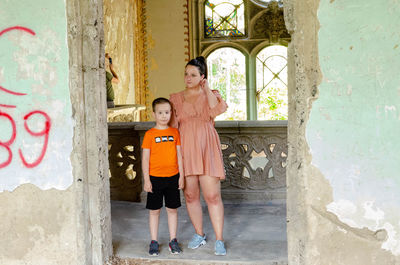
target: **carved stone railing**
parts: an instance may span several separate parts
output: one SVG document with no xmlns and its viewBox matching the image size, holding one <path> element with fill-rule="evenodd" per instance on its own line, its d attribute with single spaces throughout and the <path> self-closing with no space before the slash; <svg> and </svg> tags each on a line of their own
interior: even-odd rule
<svg viewBox="0 0 400 265">
<path fill-rule="evenodd" d="M 286 198 L 286 169 L 287 147 L 287 121 L 219 121 L 215 125 L 220 137 L 223 153 L 224 164 L 226 172 L 226 180 L 222 182 L 222 194 L 224 199 L 241 200 L 264 201 L 277 198 L 282 199 Z M 151 122 L 134 122 L 130 123 L 109 123 L 109 149 L 111 200 L 117 200 L 140 201 L 142 186 L 140 147 L 141 140 L 146 131 L 155 125 Z"/>
<path fill-rule="evenodd" d="M 139 133 L 134 130 L 134 123 L 108 123 L 109 147 L 110 188 L 111 198 L 113 200 L 130 201 L 140 201 L 140 196 L 142 189 L 142 184 L 140 166 L 141 161 L 140 142 Z"/>
<path fill-rule="evenodd" d="M 145 105 L 135 104 L 124 104 L 122 105 L 117 105 L 116 104 L 114 108 L 108 108 L 107 111 L 107 121 L 110 122 L 136 122 L 140 121 L 140 111 L 144 110 L 146 109 Z"/>
<path fill-rule="evenodd" d="M 242 200 L 252 200 L 264 201 L 274 199 L 282 199 L 286 198 L 286 162 L 288 150 L 287 145 L 287 121 L 225 121 L 223 122 L 216 122 L 216 128 L 219 134 L 222 146 L 224 163 L 226 174 L 226 181 L 222 182 L 222 194 L 225 199 Z"/>
</svg>

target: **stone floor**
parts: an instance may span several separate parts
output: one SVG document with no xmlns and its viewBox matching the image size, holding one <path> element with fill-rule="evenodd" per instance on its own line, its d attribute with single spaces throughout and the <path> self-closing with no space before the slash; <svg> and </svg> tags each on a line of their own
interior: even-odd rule
<svg viewBox="0 0 400 265">
<path fill-rule="evenodd" d="M 183 250 L 182 255 L 171 255 L 168 250 L 168 229 L 165 208 L 161 212 L 159 232 L 160 256 L 151 258 L 148 254 L 148 247 L 150 240 L 148 225 L 148 213 L 143 203 L 135 203 L 116 201 L 112 201 L 112 226 L 114 253 L 119 262 L 114 264 L 244 264 L 287 265 L 286 213 L 285 200 L 274 200 L 262 204 L 258 203 L 230 203 L 224 201 L 225 211 L 224 237 L 227 250 L 227 257 L 214 256 L 214 245 L 215 239 L 206 206 L 203 206 L 204 220 L 204 230 L 208 239 L 206 245 L 194 250 L 188 249 L 187 244 L 194 232 L 184 205 L 179 209 L 178 239 Z"/>
</svg>

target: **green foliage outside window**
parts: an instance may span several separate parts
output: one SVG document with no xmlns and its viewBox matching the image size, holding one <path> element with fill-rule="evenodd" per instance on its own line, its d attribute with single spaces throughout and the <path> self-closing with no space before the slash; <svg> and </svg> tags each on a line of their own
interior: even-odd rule
<svg viewBox="0 0 400 265">
<path fill-rule="evenodd" d="M 216 50 L 208 56 L 207 61 L 209 69 L 209 79 L 210 87 L 219 91 L 222 97 L 228 103 L 228 110 L 223 114 L 217 117 L 217 120 L 246 120 L 246 86 L 245 63 L 245 58 L 243 54 L 237 50 L 232 48 L 221 48 Z"/>
</svg>

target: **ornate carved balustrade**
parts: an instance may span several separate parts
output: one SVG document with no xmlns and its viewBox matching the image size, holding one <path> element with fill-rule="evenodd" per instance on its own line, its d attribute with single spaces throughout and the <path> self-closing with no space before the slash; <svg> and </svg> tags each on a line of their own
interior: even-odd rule
<svg viewBox="0 0 400 265">
<path fill-rule="evenodd" d="M 226 173 L 226 180 L 222 182 L 222 194 L 224 199 L 265 201 L 278 198 L 286 198 L 286 169 L 287 147 L 287 121 L 219 121 L 215 126 L 220 136 Z M 133 122 L 131 123 L 109 123 L 109 151 L 111 199 L 115 200 L 140 201 L 140 195 L 142 191 L 141 160 L 140 143 L 145 132 L 155 124 L 151 122 Z"/>
</svg>

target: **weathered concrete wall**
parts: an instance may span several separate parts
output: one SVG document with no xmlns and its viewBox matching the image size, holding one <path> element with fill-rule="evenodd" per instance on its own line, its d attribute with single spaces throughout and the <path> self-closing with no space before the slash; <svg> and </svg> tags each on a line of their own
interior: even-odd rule
<svg viewBox="0 0 400 265">
<path fill-rule="evenodd" d="M 135 100 L 134 59 L 134 25 L 136 13 L 134 9 L 135 5 L 135 0 L 126 0 L 122 1 L 110 0 L 104 0 L 104 25 L 105 47 L 105 52 L 109 53 L 113 60 L 114 67 L 117 74 L 121 81 L 119 84 L 113 84 L 116 104 L 134 104 Z"/>
<path fill-rule="evenodd" d="M 75 206 L 78 211 L 76 218 L 78 238 L 78 264 L 102 264 L 112 255 L 111 218 L 108 167 L 108 142 L 106 108 L 106 92 L 100 88 L 105 84 L 104 56 L 103 9 L 103 0 L 88 1 L 84 0 L 67 0 L 68 34 L 70 77 L 70 88 L 73 116 L 75 121 L 73 151 L 71 157 L 75 182 Z"/>
<path fill-rule="evenodd" d="M 174 1 L 166 0 L 146 0 L 145 5 L 145 15 L 147 38 L 147 53 L 148 71 L 147 75 L 148 85 L 148 89 L 146 98 L 147 114 L 151 118 L 151 102 L 158 97 L 164 97 L 169 98 L 169 94 L 179 91 L 184 89 L 184 67 L 186 63 L 186 56 L 187 48 L 185 48 L 187 35 L 185 35 L 185 29 L 187 14 L 184 12 L 188 10 L 184 6 L 187 0 L 178 0 Z"/>
<path fill-rule="evenodd" d="M 400 37 L 396 30 L 399 25 L 400 4 L 396 1 L 382 2 L 353 0 L 307 1 L 285 1 L 286 23 L 292 34 L 290 69 L 290 76 L 296 76 L 290 81 L 289 96 L 289 129 L 288 194 L 288 236 L 290 264 L 364 264 L 400 264 L 399 239 L 399 201 L 400 187 L 399 142 L 396 138 L 400 132 L 400 96 L 396 70 L 400 67 L 398 51 Z"/>
<path fill-rule="evenodd" d="M 104 84 L 104 59 L 102 21 L 102 1 L 70 0 L 46 0 L 34 1 L 23 0 L 19 1 L 1 1 L 0 6 L 0 24 L 7 30 L 0 33 L 1 60 L 0 79 L 0 113 L 8 113 L 0 115 L 0 138 L 3 143 L 0 148 L 0 213 L 2 217 L 0 232 L 0 264 L 50 264 L 103 264 L 112 253 L 108 175 L 106 115 L 105 92 L 98 89 Z M 24 115 L 35 110 L 43 111 L 32 115 L 24 126 Z M 43 159 L 36 164 L 32 163 L 43 153 Z M 47 115 L 49 122 L 49 130 L 44 130 Z M 9 152 L 14 156 L 8 164 Z M 47 132 L 49 145 L 45 145 Z M 24 164 L 21 153 L 26 160 Z M 15 130 L 12 125 L 15 119 Z"/>
</svg>

